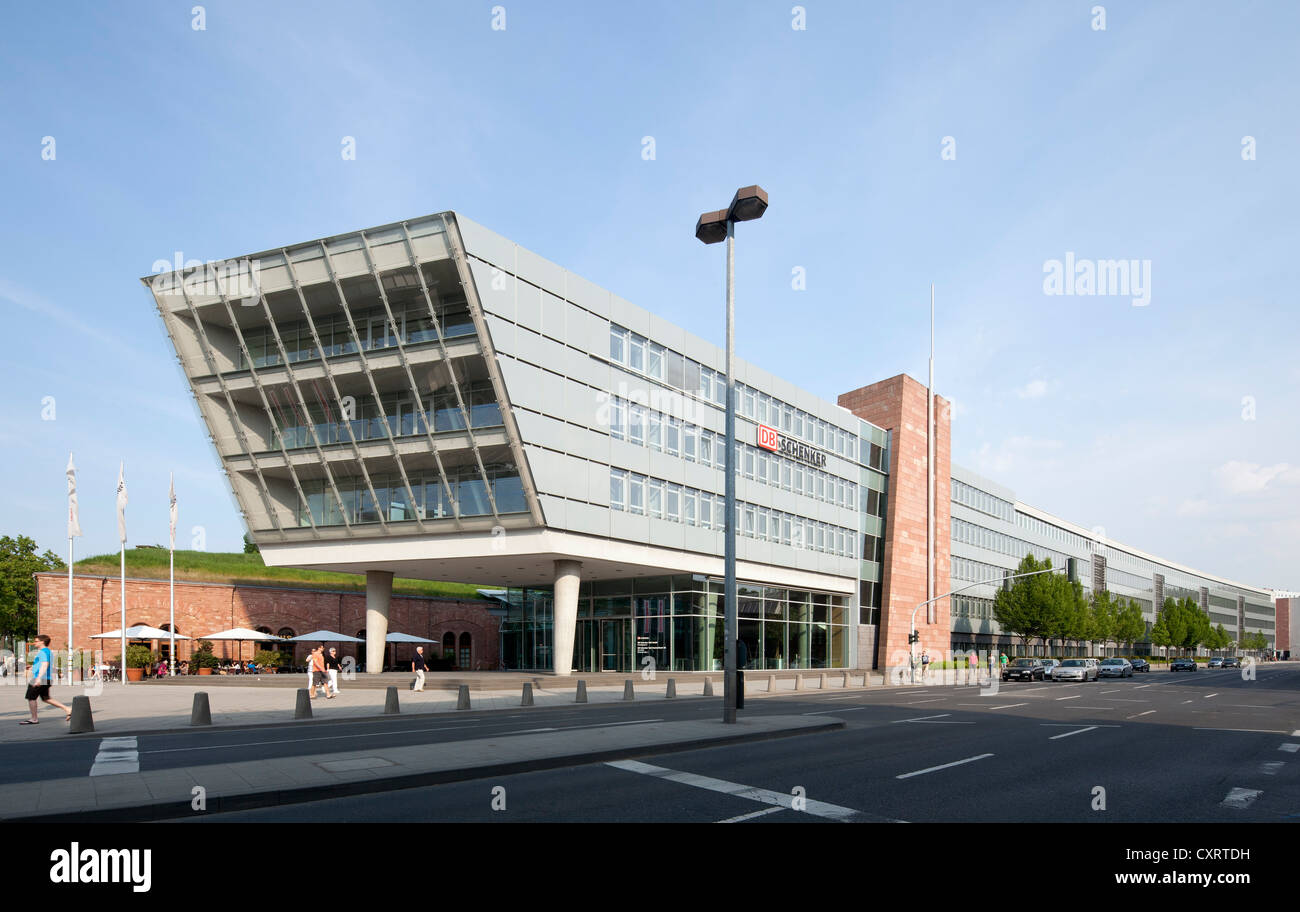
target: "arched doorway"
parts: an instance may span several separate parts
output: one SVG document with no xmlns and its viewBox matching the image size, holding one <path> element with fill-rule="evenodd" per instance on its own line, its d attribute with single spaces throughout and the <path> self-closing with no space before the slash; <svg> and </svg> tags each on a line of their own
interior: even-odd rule
<svg viewBox="0 0 1300 912">
<path fill-rule="evenodd" d="M 174 657 L 171 650 L 171 642 L 170 638 L 164 638 L 159 641 L 159 653 L 162 659 L 166 661 L 170 669 L 173 664 Z M 179 627 L 174 628 L 169 624 L 162 624 L 159 629 L 176 633 L 179 638 L 182 632 Z M 179 641 L 178 643 L 178 652 L 179 650 Z"/>
<path fill-rule="evenodd" d="M 467 670 L 472 668 L 472 641 L 471 636 L 468 632 L 464 632 L 460 635 L 459 644 L 459 650 L 457 658 L 457 666 L 463 670 Z"/>
<path fill-rule="evenodd" d="M 456 635 L 452 632 L 448 632 L 443 635 L 441 647 L 443 660 L 449 664 L 449 667 L 455 668 L 457 664 L 456 659 Z"/>
<path fill-rule="evenodd" d="M 281 642 L 275 643 L 270 646 L 277 651 L 286 654 L 289 659 L 288 664 L 293 665 L 296 660 L 296 644 L 291 642 L 287 642 L 288 639 L 297 636 L 293 628 L 283 627 L 276 631 L 275 635 L 281 638 Z"/>
</svg>

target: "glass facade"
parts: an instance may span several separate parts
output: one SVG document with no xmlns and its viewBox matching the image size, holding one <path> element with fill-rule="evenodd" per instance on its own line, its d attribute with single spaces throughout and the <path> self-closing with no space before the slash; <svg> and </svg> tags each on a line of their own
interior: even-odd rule
<svg viewBox="0 0 1300 912">
<path fill-rule="evenodd" d="M 724 581 L 696 575 L 675 575 L 581 584 L 574 647 L 575 672 L 631 672 L 651 668 L 662 671 L 720 671 L 723 665 Z M 739 638 L 747 644 L 747 670 L 846 668 L 849 661 L 850 597 L 843 594 L 769 587 L 747 582 L 738 582 Z M 509 609 L 501 633 L 503 663 L 507 669 L 548 669 L 552 660 L 553 600 L 548 590 L 515 589 L 502 598 Z"/>
</svg>

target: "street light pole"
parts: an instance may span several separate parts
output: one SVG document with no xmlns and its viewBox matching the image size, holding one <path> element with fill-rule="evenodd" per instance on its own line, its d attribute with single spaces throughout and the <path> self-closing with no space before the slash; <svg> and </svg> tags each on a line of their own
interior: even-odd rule
<svg viewBox="0 0 1300 912">
<path fill-rule="evenodd" d="M 696 237 L 708 245 L 726 240 L 726 344 L 725 475 L 724 591 L 724 683 L 723 724 L 735 724 L 738 699 L 736 648 L 738 635 L 738 614 L 736 568 L 736 469 L 737 449 L 735 437 L 734 329 L 734 222 L 759 219 L 767 209 L 768 196 L 759 186 L 754 185 L 738 189 L 728 209 L 702 214 L 697 221 Z"/>
<path fill-rule="evenodd" d="M 737 718 L 736 641 L 738 633 L 738 618 L 736 564 L 736 452 L 735 429 L 735 390 L 733 368 L 734 346 L 734 222 L 729 218 L 726 227 L 726 334 L 725 487 L 726 530 L 724 551 L 725 645 L 724 707 L 723 720 L 725 724 L 735 723 Z"/>
</svg>

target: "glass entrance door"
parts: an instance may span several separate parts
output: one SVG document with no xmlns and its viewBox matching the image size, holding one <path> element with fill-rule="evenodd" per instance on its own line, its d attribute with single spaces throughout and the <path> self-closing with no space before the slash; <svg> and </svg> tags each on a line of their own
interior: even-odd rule
<svg viewBox="0 0 1300 912">
<path fill-rule="evenodd" d="M 600 659 L 599 670 L 614 672 L 626 671 L 630 669 L 630 647 L 628 634 L 631 622 L 627 619 L 600 620 L 600 636 L 599 641 Z"/>
</svg>

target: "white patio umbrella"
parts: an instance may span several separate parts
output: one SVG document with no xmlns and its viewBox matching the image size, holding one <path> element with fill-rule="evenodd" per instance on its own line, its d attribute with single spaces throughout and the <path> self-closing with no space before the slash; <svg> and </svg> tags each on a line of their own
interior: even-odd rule
<svg viewBox="0 0 1300 912">
<path fill-rule="evenodd" d="M 168 639 L 173 635 L 171 632 L 147 625 L 137 625 L 126 628 L 125 637 L 129 639 Z M 90 636 L 92 638 L 119 639 L 123 636 L 122 631 L 119 629 Z M 175 634 L 176 639 L 190 639 L 192 638 L 179 634 Z"/>
<path fill-rule="evenodd" d="M 404 643 L 409 644 L 431 644 L 436 642 L 436 641 L 404 633 L 389 633 L 386 638 L 386 644 Z M 390 657 L 390 666 L 391 664 L 391 655 Z"/>
<path fill-rule="evenodd" d="M 283 638 L 261 631 L 244 628 L 234 628 L 201 637 L 200 640 L 239 641 L 239 661 L 242 661 L 242 641 L 262 642 L 271 641 L 281 641 Z"/>
<path fill-rule="evenodd" d="M 289 641 L 341 642 L 361 643 L 365 642 L 364 640 L 334 631 L 324 630 L 319 630 L 313 632 L 289 638 Z"/>
</svg>

